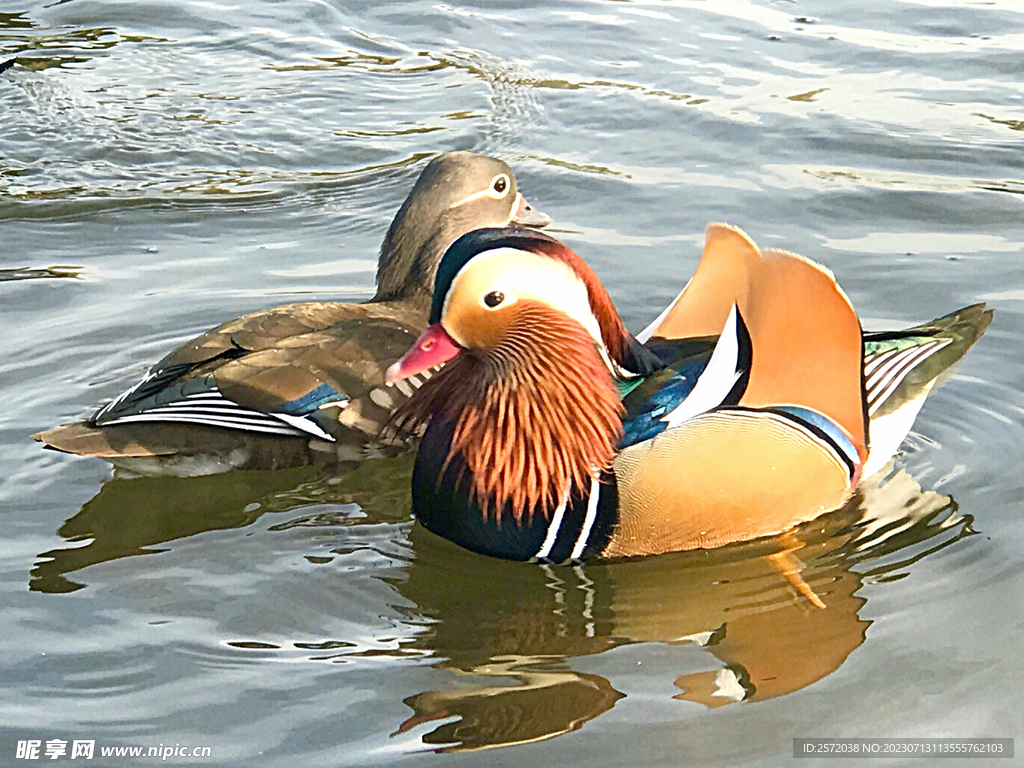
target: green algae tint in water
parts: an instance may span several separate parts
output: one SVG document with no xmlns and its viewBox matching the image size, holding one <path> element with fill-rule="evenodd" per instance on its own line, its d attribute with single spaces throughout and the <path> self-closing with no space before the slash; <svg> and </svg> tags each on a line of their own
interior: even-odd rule
<svg viewBox="0 0 1024 768">
<path fill-rule="evenodd" d="M 210 745 L 209 765 L 430 765 L 449 760 L 433 750 L 463 750 L 462 761 L 484 765 L 780 765 L 797 737 L 1020 737 L 1022 576 L 1020 438 L 1024 327 L 1024 90 L 1019 77 L 1024 11 L 1016 2 L 811 2 L 444 4 L 12 1 L 0 11 L 0 61 L 16 60 L 0 77 L 0 388 L 1 523 L 0 764 L 15 763 L 18 740 L 88 739 L 100 746 Z M 308 469 L 179 480 L 113 478 L 106 463 L 42 451 L 29 434 L 86 415 L 189 335 L 249 310 L 315 297 L 356 301 L 371 296 L 377 249 L 391 217 L 429 156 L 456 147 L 495 154 L 511 162 L 530 201 L 556 217 L 555 232 L 593 264 L 634 331 L 675 296 L 696 265 L 707 220 L 739 224 L 761 245 L 796 250 L 832 268 L 869 328 L 914 323 L 980 300 L 997 310 L 989 332 L 924 408 L 887 483 L 866 485 L 848 507 L 788 537 L 712 552 L 585 568 L 536 568 L 471 556 L 415 527 L 409 518 L 409 460 L 371 463 L 340 479 Z"/>
</svg>

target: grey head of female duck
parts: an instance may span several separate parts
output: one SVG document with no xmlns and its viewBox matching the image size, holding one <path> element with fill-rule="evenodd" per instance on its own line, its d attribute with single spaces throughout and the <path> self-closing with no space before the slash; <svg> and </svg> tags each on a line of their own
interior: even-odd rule
<svg viewBox="0 0 1024 768">
<path fill-rule="evenodd" d="M 382 245 L 377 274 L 377 292 L 373 301 L 406 300 L 428 309 L 437 266 L 448 246 L 464 233 L 483 227 L 503 227 L 513 223 L 531 227 L 543 227 L 551 222 L 551 218 L 531 207 L 520 192 L 513 171 L 504 161 L 464 150 L 439 155 L 428 164 L 393 220 Z"/>
</svg>

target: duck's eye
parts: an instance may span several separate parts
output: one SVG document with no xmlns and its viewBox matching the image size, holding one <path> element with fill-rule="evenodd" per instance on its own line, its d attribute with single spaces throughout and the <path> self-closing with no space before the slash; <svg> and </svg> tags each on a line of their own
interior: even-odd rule
<svg viewBox="0 0 1024 768">
<path fill-rule="evenodd" d="M 494 308 L 501 304 L 504 301 L 505 297 L 503 293 L 499 291 L 493 291 L 484 296 L 484 302 L 489 308 Z"/>
<path fill-rule="evenodd" d="M 499 174 L 492 182 L 491 188 L 500 196 L 504 196 L 510 185 L 508 176 L 505 174 Z"/>
</svg>

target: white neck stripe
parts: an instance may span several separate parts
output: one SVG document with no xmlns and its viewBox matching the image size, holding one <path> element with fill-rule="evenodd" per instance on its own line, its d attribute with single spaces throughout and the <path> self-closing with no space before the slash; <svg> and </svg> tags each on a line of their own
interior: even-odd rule
<svg viewBox="0 0 1024 768">
<path fill-rule="evenodd" d="M 596 476 L 592 481 L 585 519 L 578 538 L 570 555 L 570 560 L 578 560 L 581 556 L 585 548 L 596 518 L 600 493 L 600 484 Z"/>
<path fill-rule="evenodd" d="M 556 541 L 562 522 L 567 503 L 567 499 L 559 505 L 554 514 L 548 528 L 547 534 L 541 547 L 535 555 L 535 559 L 542 559 L 547 557 L 550 553 Z"/>
</svg>

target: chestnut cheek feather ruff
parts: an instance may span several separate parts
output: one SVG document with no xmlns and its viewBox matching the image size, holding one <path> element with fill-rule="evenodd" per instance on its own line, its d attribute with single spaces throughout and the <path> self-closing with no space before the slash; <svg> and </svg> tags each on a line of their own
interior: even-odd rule
<svg viewBox="0 0 1024 768">
<path fill-rule="evenodd" d="M 584 494 L 593 476 L 610 466 L 621 434 L 623 407 L 613 380 L 588 332 L 574 320 L 542 304 L 524 301 L 517 308 L 507 336 L 492 350 L 463 352 L 423 385 L 394 416 L 397 430 L 415 432 L 436 418 L 455 425 L 444 468 L 460 453 L 471 476 L 471 492 L 486 517 L 493 507 L 497 524 L 507 503 L 517 525 L 538 510 L 547 515 L 571 493 Z"/>
</svg>

